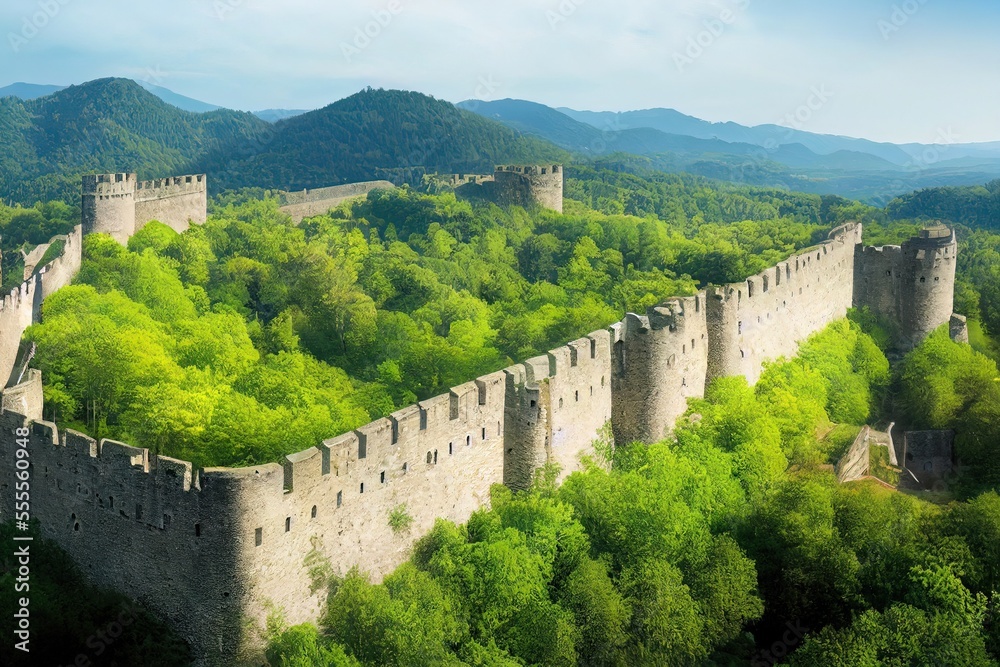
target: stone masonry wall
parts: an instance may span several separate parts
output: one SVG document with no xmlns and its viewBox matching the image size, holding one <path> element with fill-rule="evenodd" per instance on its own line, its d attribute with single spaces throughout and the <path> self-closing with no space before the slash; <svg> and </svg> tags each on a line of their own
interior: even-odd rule
<svg viewBox="0 0 1000 667">
<path fill-rule="evenodd" d="M 186 231 L 191 223 L 203 225 L 207 218 L 207 177 L 201 174 L 138 182 L 135 193 L 135 221 L 134 232 L 138 232 L 149 222 L 155 220 L 167 225 L 179 233 Z"/>
<path fill-rule="evenodd" d="M 381 180 L 286 193 L 281 198 L 281 210 L 291 216 L 296 223 L 305 218 L 324 214 L 344 202 L 355 198 L 364 196 L 376 189 L 392 189 L 396 187 L 392 182 Z"/>
<path fill-rule="evenodd" d="M 845 314 L 854 294 L 855 246 L 861 242 L 860 224 L 835 229 L 830 240 L 744 282 L 665 302 L 643 316 L 628 314 L 624 321 L 521 364 L 480 378 L 275 463 L 250 468 L 193 470 L 190 465 L 111 441 L 98 442 L 39 420 L 30 424 L 34 510 L 46 536 L 61 544 L 94 582 L 130 594 L 169 621 L 188 639 L 204 664 L 232 664 L 241 650 L 259 648 L 259 635 L 244 635 L 244 629 L 261 630 L 270 610 L 281 610 L 290 624 L 315 619 L 323 601 L 322 591 L 313 590 L 307 562 L 322 557 L 340 574 L 355 566 L 379 579 L 408 558 L 411 545 L 441 517 L 462 523 L 488 502 L 491 485 L 503 483 L 515 489 L 527 488 L 537 468 L 549 462 L 561 465 L 563 477 L 577 469 L 610 419 L 617 441 L 662 439 L 686 408 L 687 398 L 703 396 L 706 382 L 726 374 L 742 374 L 755 383 L 766 361 L 795 354 L 798 342 Z M 75 271 L 72 257 L 41 272 L 5 303 L 0 318 L 0 340 L 16 343 L 47 283 L 67 282 Z M 0 417 L 0 470 L 12 469 L 17 430 L 27 418 L 9 410 Z M 30 388 L 12 389 L 10 398 L 37 420 L 40 412 Z M 13 503 L 9 482 L 0 481 L 0 520 L 8 520 Z M 389 524 L 394 508 L 413 518 L 410 526 L 395 531 Z"/>
</svg>

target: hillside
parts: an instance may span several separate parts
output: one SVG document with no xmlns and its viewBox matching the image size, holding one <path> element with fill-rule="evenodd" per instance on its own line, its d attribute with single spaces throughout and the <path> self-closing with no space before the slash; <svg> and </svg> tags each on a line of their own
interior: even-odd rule
<svg viewBox="0 0 1000 667">
<path fill-rule="evenodd" d="M 931 188 L 917 191 L 904 195 L 890 202 L 887 208 L 887 213 L 890 218 L 896 220 L 915 218 L 939 219 L 953 224 L 958 223 L 974 228 L 995 229 L 1000 228 L 1000 180 L 994 180 L 984 186 Z"/>
<path fill-rule="evenodd" d="M 667 108 L 620 113 L 604 112 L 581 112 L 563 108 L 556 109 L 524 100 L 507 99 L 489 102 L 470 100 L 458 105 L 525 133 L 546 139 L 577 154 L 578 158 L 606 161 L 611 153 L 623 153 L 646 157 L 652 167 L 669 172 L 683 171 L 716 179 L 823 194 L 835 194 L 884 205 L 889 198 L 919 188 L 979 183 L 1000 176 L 1000 151 L 992 144 L 952 145 L 936 148 L 919 144 L 901 146 L 839 136 L 815 134 L 776 125 L 747 127 L 734 123 L 710 123 Z M 933 148 L 939 160 L 930 164 L 917 157 Z"/>
<path fill-rule="evenodd" d="M 234 147 L 265 139 L 272 130 L 270 125 L 248 113 L 222 110 L 199 114 L 184 111 L 164 102 L 132 81 L 123 79 L 104 79 L 72 87 L 38 99 L 26 101 L 11 97 L 0 99 L 0 143 L 7 147 L 0 159 L 0 191 L 9 199 L 30 203 L 38 199 L 75 199 L 79 192 L 79 176 L 84 173 L 120 171 L 136 171 L 145 179 L 189 171 L 194 163 L 209 156 L 225 154 Z"/>
<path fill-rule="evenodd" d="M 368 89 L 324 108 L 275 123 L 274 138 L 251 157 L 231 164 L 224 174 L 217 175 L 228 188 L 249 185 L 268 188 L 298 189 L 364 180 L 376 177 L 397 181 L 418 180 L 425 171 L 491 173 L 496 163 L 507 162 L 560 161 L 568 156 L 548 142 L 528 137 L 502 125 L 420 93 Z"/>
<path fill-rule="evenodd" d="M 128 79 L 101 79 L 29 101 L 13 97 L 0 98 L 0 141 L 6 148 L 0 156 L 0 193 L 5 199 L 28 204 L 47 199 L 77 200 L 80 175 L 87 172 L 136 171 L 142 180 L 198 171 L 210 172 L 212 189 L 251 187 L 280 188 L 315 187 L 382 177 L 418 180 L 425 170 L 460 171 L 491 171 L 495 163 L 564 159 L 565 153 L 549 143 L 521 136 L 518 132 L 419 93 L 368 90 L 322 109 L 271 124 L 249 113 L 220 109 L 203 113 L 188 112 L 166 102 Z"/>
</svg>

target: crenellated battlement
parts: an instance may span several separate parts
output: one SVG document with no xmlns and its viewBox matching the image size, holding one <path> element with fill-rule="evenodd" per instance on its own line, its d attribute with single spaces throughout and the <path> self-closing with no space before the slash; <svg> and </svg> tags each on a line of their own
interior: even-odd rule
<svg viewBox="0 0 1000 667">
<path fill-rule="evenodd" d="M 151 221 L 156 220 L 180 232 L 186 230 L 190 223 L 203 224 L 207 218 L 207 176 L 203 174 L 182 176 L 139 182 L 134 173 L 85 175 L 82 180 L 82 220 L 84 233 L 106 233 L 125 246 L 129 238 Z"/>
<path fill-rule="evenodd" d="M 323 593 L 314 589 L 304 560 L 319 553 L 341 575 L 355 566 L 379 578 L 407 559 L 414 541 L 442 517 L 460 523 L 489 502 L 491 485 L 502 483 L 513 489 L 527 489 L 540 467 L 558 465 L 561 479 L 581 467 L 610 422 L 616 442 L 661 440 L 713 378 L 740 374 L 755 383 L 766 361 L 796 354 L 798 342 L 844 315 L 851 306 L 871 303 L 917 329 L 950 322 L 957 337 L 965 330 L 959 318 L 937 321 L 950 305 L 942 300 L 954 284 L 955 238 L 932 234 L 901 247 L 861 248 L 861 226 L 852 224 L 833 230 L 829 239 L 741 282 L 708 288 L 692 296 L 674 298 L 524 362 L 475 379 L 270 464 L 237 468 L 203 468 L 110 439 L 98 440 L 42 420 L 41 375 L 28 370 L 22 383 L 5 391 L 0 423 L 0 469 L 13 469 L 16 429 L 29 425 L 32 452 L 34 510 L 46 536 L 58 542 L 98 582 L 142 599 L 183 633 L 207 661 L 223 663 L 240 648 L 240 619 L 250 616 L 263 628 L 265 609 L 279 608 L 291 624 L 315 620 L 323 604 Z M 0 349 L 12 369 L 21 335 L 36 317 L 42 298 L 72 279 L 79 267 L 83 230 L 67 236 L 64 253 L 3 299 L 0 317 L 0 343 L 9 338 L 15 347 Z M 176 188 L 179 194 L 149 201 L 183 200 L 193 188 L 200 197 L 205 184 L 196 177 L 144 182 L 136 192 L 161 193 Z M 496 173 L 513 183 L 563 176 L 544 167 L 507 167 Z M 11 486 L 0 485 L 0 521 L 13 505 Z M 128 181 L 109 174 L 106 185 L 123 188 Z M 124 555 L 108 560 L 108 551 Z"/>
<path fill-rule="evenodd" d="M 199 174 L 137 182 L 135 190 L 137 201 L 150 201 L 163 198 L 205 192 L 207 191 L 207 178 L 205 174 Z"/>
</svg>

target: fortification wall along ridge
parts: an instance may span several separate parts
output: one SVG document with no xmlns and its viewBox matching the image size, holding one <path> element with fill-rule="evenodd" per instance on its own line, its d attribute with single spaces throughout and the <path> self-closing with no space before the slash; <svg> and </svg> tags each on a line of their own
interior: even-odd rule
<svg viewBox="0 0 1000 667">
<path fill-rule="evenodd" d="M 186 231 L 191 223 L 203 224 L 207 218 L 207 176 L 203 174 L 182 176 L 139 182 L 134 173 L 84 175 L 82 193 L 82 222 L 85 234 L 94 233 L 109 234 L 124 246 L 129 238 L 151 221 L 157 220 L 180 232 Z"/>
<path fill-rule="evenodd" d="M 844 314 L 852 302 L 861 226 L 849 225 L 832 232 L 830 240 L 746 281 L 671 301 L 526 362 L 480 378 L 273 464 L 241 469 L 194 469 L 191 465 L 109 440 L 98 442 L 41 420 L 40 375 L 29 373 L 25 382 L 4 392 L 7 409 L 0 418 L 0 471 L 13 469 L 16 427 L 30 430 L 34 485 L 33 511 L 45 535 L 59 543 L 95 582 L 134 596 L 179 629 L 205 664 L 230 664 L 238 651 L 256 646 L 260 635 L 243 635 L 248 617 L 261 631 L 270 610 L 280 609 L 291 624 L 316 618 L 323 599 L 308 570 L 320 557 L 341 574 L 356 566 L 378 579 L 406 559 L 413 542 L 441 517 L 462 523 L 487 502 L 492 484 L 526 489 L 538 469 L 548 463 L 560 464 L 563 477 L 578 468 L 611 421 L 617 441 L 658 440 L 685 410 L 687 398 L 703 396 L 707 380 L 738 373 L 755 382 L 765 361 L 795 353 L 798 342 Z M 5 300 L 0 326 L 16 342 L 40 297 L 70 280 L 79 268 L 80 229 L 63 256 Z M 0 520 L 9 520 L 14 497 L 6 476 L 0 483 Z M 412 519 L 412 526 L 393 529 L 388 518 L 397 507 Z M 920 318 L 929 326 L 939 314 Z"/>
<path fill-rule="evenodd" d="M 324 214 L 344 202 L 355 198 L 362 197 L 377 189 L 395 189 L 395 185 L 388 181 L 380 180 L 285 193 L 281 195 L 281 210 L 293 218 L 296 224 L 305 218 Z"/>
<path fill-rule="evenodd" d="M 179 233 L 187 230 L 191 224 L 204 224 L 207 219 L 207 179 L 205 175 L 189 175 L 185 176 L 139 182 L 135 194 L 135 225 L 134 232 L 138 232 L 149 222 L 155 220 L 162 222 Z"/>
<path fill-rule="evenodd" d="M 39 269 L 17 288 L 4 296 L 0 310 L 0 374 L 4 379 L 5 386 L 12 380 L 22 337 L 26 329 L 41 318 L 41 307 L 43 299 L 70 283 L 79 271 L 82 261 L 82 226 L 77 226 L 71 234 L 55 238 L 64 242 L 62 253 L 58 257 Z"/>
<path fill-rule="evenodd" d="M 563 213 L 564 174 L 563 165 L 499 165 L 491 175 L 453 174 L 444 182 L 455 189 L 458 194 L 481 198 L 503 205 L 529 206 L 534 204 Z"/>
</svg>

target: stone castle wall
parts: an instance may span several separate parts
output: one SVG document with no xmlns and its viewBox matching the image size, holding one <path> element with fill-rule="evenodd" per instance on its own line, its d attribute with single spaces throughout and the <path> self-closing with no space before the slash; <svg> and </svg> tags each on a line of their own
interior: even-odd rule
<svg viewBox="0 0 1000 667">
<path fill-rule="evenodd" d="M 40 319 L 42 300 L 72 282 L 82 263 L 82 226 L 77 226 L 71 234 L 58 238 L 65 243 L 60 255 L 32 275 L 16 289 L 4 296 L 0 310 L 0 375 L 6 385 L 16 371 L 21 339 L 26 329 Z"/>
<path fill-rule="evenodd" d="M 388 181 L 380 180 L 293 192 L 285 193 L 281 196 L 281 210 L 292 217 L 296 224 L 305 218 L 324 214 L 346 201 L 364 196 L 376 189 L 395 189 L 395 185 Z"/>
<path fill-rule="evenodd" d="M 180 233 L 186 231 L 191 223 L 204 224 L 207 218 L 207 179 L 205 175 L 190 175 L 142 182 L 138 183 L 135 192 L 135 223 L 134 232 L 138 232 L 149 222 L 155 220 L 160 221 Z"/>
<path fill-rule="evenodd" d="M 406 559 L 413 542 L 441 517 L 462 523 L 487 502 L 494 483 L 523 490 L 543 464 L 559 464 L 562 477 L 578 469 L 610 421 L 617 441 L 662 439 L 686 408 L 688 398 L 703 396 L 706 383 L 717 376 L 740 374 L 755 383 L 766 361 L 795 353 L 798 342 L 845 314 L 854 299 L 855 276 L 869 274 L 855 266 L 862 230 L 858 224 L 835 229 L 830 240 L 748 280 L 671 301 L 519 365 L 483 377 L 273 464 L 241 469 L 193 469 L 192 465 L 107 440 L 100 442 L 42 421 L 35 374 L 5 393 L 12 407 L 0 417 L 0 470 L 12 470 L 16 428 L 27 423 L 31 434 L 34 515 L 46 536 L 58 542 L 96 583 L 130 594 L 177 627 L 207 664 L 230 664 L 240 648 L 256 646 L 253 638 L 241 635 L 248 619 L 260 631 L 270 610 L 281 609 L 290 624 L 315 619 L 324 599 L 321 591 L 313 590 L 308 563 L 318 554 L 342 574 L 355 565 L 378 579 Z M 0 315 L 0 342 L 18 339 L 44 293 L 46 274 L 68 283 L 80 263 L 72 257 L 39 273 L 39 286 L 27 283 L 10 306 L 11 318 Z M 0 520 L 10 520 L 14 489 L 0 481 Z M 413 519 L 407 529 L 393 530 L 389 518 L 395 508 Z"/>
<path fill-rule="evenodd" d="M 527 207 L 535 204 L 560 213 L 563 213 L 564 171 L 562 165 L 529 166 L 517 165 L 498 165 L 493 175 L 472 175 L 460 174 L 452 175 L 445 180 L 445 184 L 455 188 L 458 194 L 487 199 L 503 206 L 520 206 Z"/>
<path fill-rule="evenodd" d="M 139 182 L 134 174 L 121 173 L 83 176 L 82 223 L 85 234 L 96 233 L 107 233 L 124 246 L 128 239 L 152 220 L 157 220 L 180 232 L 186 231 L 191 223 L 203 224 L 207 217 L 207 179 L 205 175 L 191 175 Z"/>
</svg>

